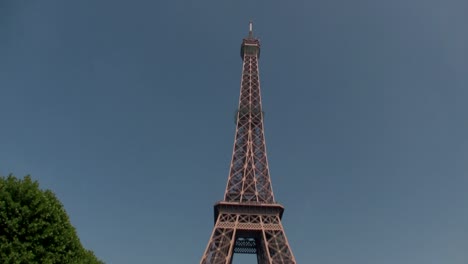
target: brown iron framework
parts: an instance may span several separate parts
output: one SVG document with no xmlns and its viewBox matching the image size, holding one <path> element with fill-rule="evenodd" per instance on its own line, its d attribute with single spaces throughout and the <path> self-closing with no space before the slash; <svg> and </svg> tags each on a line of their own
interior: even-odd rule
<svg viewBox="0 0 468 264">
<path fill-rule="evenodd" d="M 257 263 L 262 264 L 295 264 L 296 262 L 286 237 L 281 221 L 284 207 L 275 202 L 269 172 L 264 134 L 258 65 L 260 50 L 259 40 L 254 37 L 252 31 L 252 22 L 250 28 L 248 37 L 243 39 L 241 47 L 241 56 L 243 60 L 243 66 L 235 140 L 229 176 L 225 193 L 224 200 L 214 205 L 215 225 L 211 237 L 200 263 L 205 264 L 231 264 L 234 253 L 257 254 Z"/>
</svg>

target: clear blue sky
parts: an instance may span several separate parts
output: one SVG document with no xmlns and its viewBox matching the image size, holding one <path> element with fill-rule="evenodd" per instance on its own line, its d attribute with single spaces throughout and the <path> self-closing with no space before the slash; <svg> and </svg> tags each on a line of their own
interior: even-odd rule
<svg viewBox="0 0 468 264">
<path fill-rule="evenodd" d="M 130 1 L 110 0 L 50 1 L 2 0 L 0 7 L 0 174 L 30 175 L 44 187 L 53 190 L 63 203 L 84 245 L 109 264 L 144 263 L 196 263 L 200 260 L 213 227 L 212 205 L 223 197 L 234 137 L 234 116 L 239 93 L 241 66 L 239 48 L 251 18 L 262 43 L 260 66 L 268 155 L 276 199 L 286 207 L 283 222 L 297 262 L 303 264 L 468 264 L 468 2 L 464 0 L 421 0 L 207 1 Z"/>
</svg>

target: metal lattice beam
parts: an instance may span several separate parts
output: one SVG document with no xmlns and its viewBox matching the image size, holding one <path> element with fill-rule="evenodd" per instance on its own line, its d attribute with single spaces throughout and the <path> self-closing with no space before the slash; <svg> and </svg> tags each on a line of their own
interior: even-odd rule
<svg viewBox="0 0 468 264">
<path fill-rule="evenodd" d="M 268 166 L 264 133 L 260 88 L 258 60 L 260 52 L 260 43 L 253 35 L 251 23 L 248 37 L 244 39 L 241 48 L 241 56 L 243 60 L 243 66 L 238 113 L 237 111 L 236 132 L 230 169 L 224 199 L 215 205 L 215 225 L 210 240 L 200 263 L 205 264 L 231 264 L 234 253 L 247 254 L 257 254 L 258 264 L 296 264 L 295 260 L 285 234 L 281 221 L 284 208 L 275 202 Z"/>
</svg>

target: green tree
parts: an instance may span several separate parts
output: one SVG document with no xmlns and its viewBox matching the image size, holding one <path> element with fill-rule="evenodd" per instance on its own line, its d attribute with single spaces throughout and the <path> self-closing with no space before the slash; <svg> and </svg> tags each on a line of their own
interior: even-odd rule
<svg viewBox="0 0 468 264">
<path fill-rule="evenodd" d="M 83 248 L 74 228 L 71 224 L 68 216 L 60 202 L 50 190 L 41 190 L 37 181 L 33 181 L 29 176 L 19 179 L 10 174 L 6 177 L 0 177 L 0 263 L 5 264 L 100 264 L 104 263 L 96 257 L 93 252 Z"/>
</svg>

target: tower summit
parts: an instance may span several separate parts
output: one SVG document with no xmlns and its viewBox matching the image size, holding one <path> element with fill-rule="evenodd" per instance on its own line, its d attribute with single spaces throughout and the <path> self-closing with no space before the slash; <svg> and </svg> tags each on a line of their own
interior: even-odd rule
<svg viewBox="0 0 468 264">
<path fill-rule="evenodd" d="M 259 39 L 254 38 L 253 33 L 253 23 L 251 22 L 249 22 L 249 32 L 247 37 L 243 39 L 243 42 L 241 46 L 241 58 L 244 59 L 244 50 L 245 50 L 251 54 L 255 53 L 256 52 L 258 56 L 259 58 L 260 44 L 258 40 Z"/>
<path fill-rule="evenodd" d="M 206 249 L 200 264 L 231 264 L 235 254 L 256 254 L 258 264 L 296 264 L 281 222 L 284 207 L 275 202 L 269 172 L 264 134 L 258 65 L 258 61 L 260 53 L 260 42 L 253 35 L 253 25 L 250 21 L 248 36 L 243 39 L 241 46 L 241 54 L 243 65 L 236 130 L 233 152 L 227 184 L 223 201 L 216 203 L 214 207 L 215 225 Z"/>
</svg>

